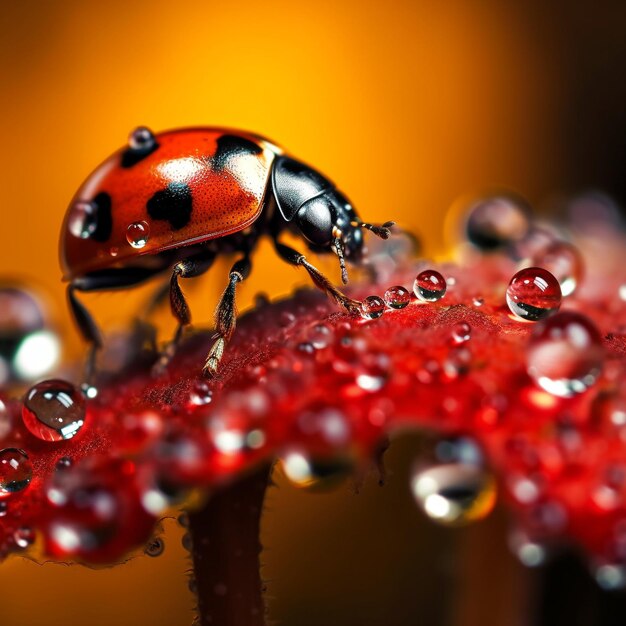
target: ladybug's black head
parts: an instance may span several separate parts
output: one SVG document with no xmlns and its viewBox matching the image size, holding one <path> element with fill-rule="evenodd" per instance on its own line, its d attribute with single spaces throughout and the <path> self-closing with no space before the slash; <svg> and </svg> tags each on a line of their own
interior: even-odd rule
<svg viewBox="0 0 626 626">
<path fill-rule="evenodd" d="M 327 179 L 314 169 L 296 160 L 281 156 L 275 160 L 272 171 L 272 191 L 282 218 L 306 239 L 309 247 L 316 252 L 332 251 L 336 253 L 340 261 L 343 281 L 347 283 L 347 274 L 344 258 L 353 263 L 359 263 L 363 256 L 363 229 L 368 229 L 384 239 L 389 238 L 391 222 L 378 226 L 362 222 L 347 198 Z"/>
</svg>

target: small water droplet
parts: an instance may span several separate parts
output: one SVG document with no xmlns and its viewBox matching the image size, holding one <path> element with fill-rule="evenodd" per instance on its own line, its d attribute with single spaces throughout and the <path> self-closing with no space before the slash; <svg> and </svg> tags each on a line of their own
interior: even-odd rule
<svg viewBox="0 0 626 626">
<path fill-rule="evenodd" d="M 530 568 L 540 567 L 545 563 L 548 555 L 546 548 L 535 541 L 529 539 L 523 531 L 517 531 L 510 534 L 509 544 L 512 551 L 523 565 Z"/>
<path fill-rule="evenodd" d="M 84 396 L 88 399 L 93 399 L 97 397 L 99 391 L 97 387 L 88 383 L 81 383 L 80 389 Z"/>
<path fill-rule="evenodd" d="M 183 536 L 181 542 L 183 548 L 189 552 L 193 551 L 193 542 L 191 534 L 187 531 Z"/>
<path fill-rule="evenodd" d="M 24 549 L 28 548 L 35 542 L 36 536 L 35 530 L 28 526 L 24 526 L 17 529 L 14 533 L 13 538 L 17 547 Z"/>
<path fill-rule="evenodd" d="M 109 252 L 110 256 L 115 257 L 118 255 L 119 251 L 118 247 L 114 246 L 112 246 L 111 248 L 110 246 Z"/>
<path fill-rule="evenodd" d="M 7 515 L 8 511 L 8 503 L 4 501 L 0 501 L 0 517 L 3 517 Z"/>
<path fill-rule="evenodd" d="M 284 328 L 288 328 L 294 325 L 296 321 L 296 316 L 290 312 L 284 310 L 279 316 L 279 322 L 280 326 Z"/>
<path fill-rule="evenodd" d="M 496 499 L 496 488 L 494 479 L 489 472 L 477 465 L 461 463 L 447 463 L 424 468 L 419 466 L 414 469 L 411 481 L 412 492 L 418 504 L 429 518 L 443 525 L 452 526 L 464 525 L 486 517 L 494 507 Z"/>
<path fill-rule="evenodd" d="M 213 398 L 213 393 L 209 385 L 206 381 L 196 381 L 193 385 L 189 397 L 189 403 L 192 407 L 203 406 L 211 403 Z"/>
<path fill-rule="evenodd" d="M 527 371 L 536 383 L 547 392 L 560 397 L 570 397 L 585 391 L 595 383 L 602 369 L 604 357 L 600 333 L 591 320 L 576 312 L 566 311 L 551 317 L 535 329 L 529 343 L 527 355 Z"/>
<path fill-rule="evenodd" d="M 184 513 L 181 513 L 177 518 L 177 520 L 180 526 L 184 528 L 188 528 L 190 522 L 188 514 Z"/>
<path fill-rule="evenodd" d="M 155 137 L 151 130 L 143 126 L 139 126 L 132 131 L 129 135 L 128 142 L 130 148 L 137 151 L 146 151 L 152 149 L 155 144 Z"/>
<path fill-rule="evenodd" d="M 474 297 L 472 300 L 472 302 L 475 307 L 479 307 L 483 306 L 484 302 L 484 298 L 480 297 Z"/>
<path fill-rule="evenodd" d="M 402 286 L 397 285 L 389 288 L 385 293 L 383 298 L 385 303 L 389 308 L 396 309 L 401 309 L 407 306 L 410 301 L 410 294 L 408 290 Z"/>
<path fill-rule="evenodd" d="M 74 204 L 70 210 L 68 218 L 68 228 L 71 234 L 76 237 L 82 239 L 87 239 L 93 235 L 97 228 L 97 211 L 98 207 L 95 203 L 83 201 L 79 201 Z"/>
<path fill-rule="evenodd" d="M 483 251 L 492 251 L 500 248 L 523 237 L 529 228 L 529 211 L 522 201 L 518 201 L 511 197 L 500 196 L 481 199 L 468 209 L 465 228 L 467 239 L 475 246 Z"/>
<path fill-rule="evenodd" d="M 506 292 L 506 301 L 511 312 L 519 318 L 530 321 L 539 321 L 558 311 L 561 304 L 561 290 L 558 282 L 552 274 L 543 268 L 531 267 L 520 270 L 514 275 L 510 282 Z"/>
<path fill-rule="evenodd" d="M 15 448 L 6 448 L 0 451 L 0 497 L 20 491 L 26 488 L 29 484 L 32 478 L 32 466 L 26 453 L 22 450 Z"/>
<path fill-rule="evenodd" d="M 55 466 L 56 470 L 61 471 L 69 469 L 73 464 L 73 462 L 71 458 L 67 456 L 66 456 L 59 458 Z"/>
<path fill-rule="evenodd" d="M 626 569 L 623 565 L 606 563 L 597 567 L 595 571 L 595 578 L 598 585 L 606 591 L 616 591 L 626 589 Z"/>
<path fill-rule="evenodd" d="M 60 380 L 48 380 L 35 385 L 26 393 L 22 410 L 22 416 L 24 424 L 33 435 L 45 441 L 60 441 L 73 438 L 83 426 L 86 412 L 85 398 L 79 390 L 70 383 Z"/>
<path fill-rule="evenodd" d="M 135 249 L 141 249 L 145 247 L 149 240 L 150 234 L 150 228 L 146 221 L 137 221 L 139 222 L 134 222 L 128 225 L 126 235 L 128 243 Z"/>
<path fill-rule="evenodd" d="M 312 458 L 300 452 L 292 451 L 282 456 L 279 460 L 280 468 L 291 484 L 298 488 L 316 492 L 329 490 L 341 484 L 353 471 L 353 463 L 344 457 L 324 458 L 320 457 Z"/>
<path fill-rule="evenodd" d="M 468 323 L 463 321 L 457 324 L 454 328 L 452 332 L 452 338 L 455 343 L 460 344 L 469 341 L 471 337 L 471 327 Z"/>
<path fill-rule="evenodd" d="M 365 298 L 362 303 L 361 310 L 362 317 L 366 319 L 375 319 L 380 318 L 383 314 L 385 309 L 385 305 L 382 299 L 377 296 L 373 295 Z"/>
<path fill-rule="evenodd" d="M 447 288 L 447 284 L 443 276 L 437 271 L 429 269 L 423 271 L 418 274 L 414 282 L 414 293 L 419 300 L 429 302 L 435 302 L 441 300 L 445 295 Z"/>
<path fill-rule="evenodd" d="M 144 551 L 147 556 L 153 557 L 157 557 L 164 553 L 165 545 L 164 540 L 158 537 L 154 537 L 145 547 Z"/>
<path fill-rule="evenodd" d="M 581 280 L 583 272 L 583 262 L 581 254 L 576 247 L 569 243 L 562 241 L 556 241 L 548 246 L 533 258 L 533 265 L 546 269 L 557 279 L 560 285 L 563 298 L 572 295 L 575 291 Z"/>
<path fill-rule="evenodd" d="M 333 338 L 333 331 L 326 324 L 316 324 L 310 328 L 307 337 L 308 341 L 315 349 L 320 350 L 329 346 Z"/>
</svg>

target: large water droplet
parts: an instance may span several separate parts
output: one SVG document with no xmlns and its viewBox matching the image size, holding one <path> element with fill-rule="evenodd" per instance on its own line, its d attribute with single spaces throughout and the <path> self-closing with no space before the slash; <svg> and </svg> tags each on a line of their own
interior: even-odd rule
<svg viewBox="0 0 626 626">
<path fill-rule="evenodd" d="M 418 274 L 414 282 L 414 292 L 417 298 L 422 301 L 432 302 L 436 302 L 444 297 L 447 289 L 447 283 L 441 274 L 434 270 L 429 269 L 423 271 Z"/>
<path fill-rule="evenodd" d="M 581 280 L 583 272 L 583 262 L 581 254 L 575 246 L 566 242 L 560 241 L 556 241 L 547 247 L 533 258 L 533 264 L 549 271 L 558 281 L 561 288 L 562 295 L 565 297 L 574 293 Z"/>
<path fill-rule="evenodd" d="M 301 452 L 293 451 L 282 456 L 279 460 L 280 468 L 290 483 L 299 488 L 311 491 L 323 491 L 331 489 L 342 483 L 353 472 L 353 465 L 351 461 L 343 457 L 324 458 L 320 457 L 313 458 Z"/>
<path fill-rule="evenodd" d="M 79 201 L 74 204 L 70 210 L 68 220 L 68 228 L 71 234 L 76 237 L 82 239 L 87 239 L 93 235 L 97 228 L 97 214 L 98 208 L 95 203 L 83 201 Z"/>
<path fill-rule="evenodd" d="M 391 286 L 384 294 L 384 302 L 389 308 L 396 309 L 401 309 L 407 306 L 410 301 L 410 293 L 404 286 Z"/>
<path fill-rule="evenodd" d="M 418 504 L 429 518 L 443 525 L 454 526 L 467 524 L 485 518 L 495 506 L 496 490 L 495 482 L 491 474 L 481 467 L 473 464 L 457 463 L 448 463 L 414 470 L 411 480 L 411 490 Z"/>
<path fill-rule="evenodd" d="M 25 489 L 29 484 L 32 478 L 32 466 L 26 453 L 22 450 L 15 448 L 6 448 L 0 451 L 0 497 L 4 497 L 8 495 Z"/>
<path fill-rule="evenodd" d="M 129 135 L 128 141 L 130 149 L 141 151 L 149 150 L 155 146 L 155 137 L 151 130 L 143 126 L 141 126 L 134 129 Z"/>
<path fill-rule="evenodd" d="M 385 305 L 382 299 L 377 296 L 373 295 L 365 298 L 362 303 L 361 308 L 362 317 L 366 319 L 376 319 L 382 316 L 385 309 Z"/>
<path fill-rule="evenodd" d="M 469 209 L 466 221 L 466 232 L 468 241 L 483 251 L 495 250 L 520 239 L 526 234 L 529 226 L 529 219 L 528 210 L 521 201 L 516 201 L 508 197 L 494 197 L 480 200 Z"/>
<path fill-rule="evenodd" d="M 527 357 L 527 369 L 529 374 L 538 385 L 551 394 L 563 397 L 570 397 L 587 390 L 597 379 L 603 367 L 603 350 L 601 337 L 599 331 L 589 319 L 579 313 L 567 311 L 553 316 L 534 329 L 528 348 Z"/>
<path fill-rule="evenodd" d="M 134 222 L 128 225 L 126 235 L 128 243 L 135 249 L 141 249 L 145 247 L 148 242 L 150 235 L 150 228 L 147 222 L 143 221 L 137 221 L 139 222 Z"/>
<path fill-rule="evenodd" d="M 86 409 L 84 396 L 70 383 L 60 380 L 48 380 L 33 386 L 26 394 L 22 411 L 22 417 L 25 425 L 33 435 L 45 441 L 59 441 L 73 438 L 84 424 Z"/>
<path fill-rule="evenodd" d="M 521 270 L 514 275 L 507 289 L 506 300 L 510 311 L 519 318 L 530 321 L 537 321 L 543 319 L 556 312 L 560 307 L 562 296 L 559 284 L 555 277 L 544 268 L 530 267 Z"/>
</svg>

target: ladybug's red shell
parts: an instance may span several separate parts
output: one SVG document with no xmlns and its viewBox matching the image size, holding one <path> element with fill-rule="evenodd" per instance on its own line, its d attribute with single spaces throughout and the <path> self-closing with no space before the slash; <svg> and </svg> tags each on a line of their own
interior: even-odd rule
<svg viewBox="0 0 626 626">
<path fill-rule="evenodd" d="M 163 251 L 228 235 L 245 229 L 257 219 L 260 213 L 272 163 L 280 149 L 257 135 L 217 128 L 195 128 L 165 132 L 154 136 L 154 144 L 148 149 L 125 148 L 114 154 L 93 172 L 76 194 L 67 212 L 61 235 L 60 256 L 65 279 L 70 280 L 94 271 L 132 265 L 141 255 L 154 255 Z"/>
</svg>

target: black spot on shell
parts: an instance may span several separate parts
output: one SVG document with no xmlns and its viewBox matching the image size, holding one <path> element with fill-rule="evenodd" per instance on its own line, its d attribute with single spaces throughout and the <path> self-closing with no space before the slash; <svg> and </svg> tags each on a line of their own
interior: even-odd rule
<svg viewBox="0 0 626 626">
<path fill-rule="evenodd" d="M 211 160 L 213 169 L 217 171 L 225 168 L 229 159 L 232 157 L 244 154 L 258 155 L 262 152 L 262 148 L 254 142 L 244 138 L 233 135 L 222 135 L 217 141 L 217 149 Z"/>
<path fill-rule="evenodd" d="M 154 141 L 151 145 L 141 148 L 128 148 L 122 153 L 121 162 L 121 168 L 129 168 L 141 161 L 154 152 L 159 148 L 159 144 Z"/>
<path fill-rule="evenodd" d="M 147 212 L 152 219 L 168 221 L 174 230 L 178 230 L 186 226 L 191 221 L 192 205 L 192 196 L 190 188 L 187 184 L 179 182 L 173 182 L 168 185 L 166 189 L 155 193 L 147 202 Z"/>
<path fill-rule="evenodd" d="M 95 214 L 96 218 L 96 225 L 95 229 L 89 238 L 99 242 L 106 242 L 111 238 L 113 224 L 112 217 L 112 207 L 111 198 L 109 194 L 105 192 L 100 192 L 92 201 L 96 208 Z"/>
</svg>

